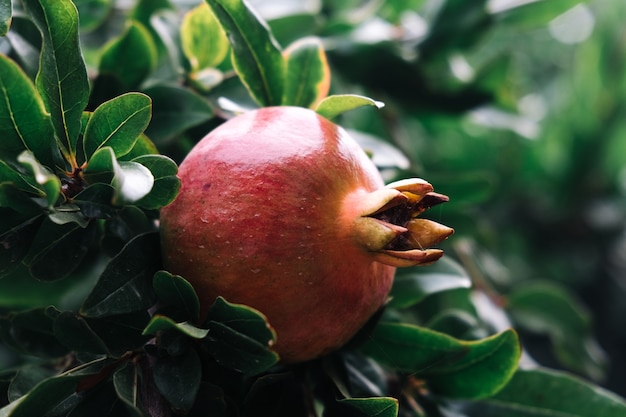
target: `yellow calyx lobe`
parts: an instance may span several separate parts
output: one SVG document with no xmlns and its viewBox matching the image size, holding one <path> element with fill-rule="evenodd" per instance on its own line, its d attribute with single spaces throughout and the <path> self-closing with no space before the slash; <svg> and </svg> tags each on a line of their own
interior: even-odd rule
<svg viewBox="0 0 626 417">
<path fill-rule="evenodd" d="M 449 200 L 447 196 L 433 192 L 432 185 L 421 179 L 414 178 L 391 183 L 383 189 L 372 192 L 359 200 L 358 204 L 360 209 L 353 225 L 354 238 L 360 246 L 372 254 L 377 261 L 392 266 L 401 267 L 430 264 L 436 261 L 444 254 L 442 250 L 428 248 L 442 242 L 453 233 L 453 229 L 430 220 L 416 218 L 422 213 L 431 207 Z"/>
</svg>

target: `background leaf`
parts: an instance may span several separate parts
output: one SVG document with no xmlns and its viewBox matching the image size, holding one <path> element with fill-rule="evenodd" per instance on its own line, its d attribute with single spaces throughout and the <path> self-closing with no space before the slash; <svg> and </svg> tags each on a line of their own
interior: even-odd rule
<svg viewBox="0 0 626 417">
<path fill-rule="evenodd" d="M 195 72 L 209 68 L 213 68 L 220 64 L 228 54 L 230 46 L 227 38 L 219 23 L 206 3 L 202 3 L 191 10 L 186 14 L 182 22 L 181 29 L 181 44 L 182 50 L 190 64 L 192 71 Z"/>
<path fill-rule="evenodd" d="M 0 36 L 5 36 L 10 26 L 12 14 L 12 7 L 11 0 L 0 0 Z"/>
<path fill-rule="evenodd" d="M 345 112 L 364 106 L 374 106 L 381 109 L 384 105 L 383 103 L 366 97 L 350 94 L 343 94 L 341 95 L 332 95 L 325 98 L 317 104 L 315 111 L 319 114 L 328 119 L 332 119 Z"/>
<path fill-rule="evenodd" d="M 284 63 L 280 48 L 267 26 L 243 0 L 205 0 L 221 24 L 231 43 L 233 65 L 242 81 L 258 104 L 262 106 L 280 105 L 282 101 L 284 69 Z"/>
</svg>

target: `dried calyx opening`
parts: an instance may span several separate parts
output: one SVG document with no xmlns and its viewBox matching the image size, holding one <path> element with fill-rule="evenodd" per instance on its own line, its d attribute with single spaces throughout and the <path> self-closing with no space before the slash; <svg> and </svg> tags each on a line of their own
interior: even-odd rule
<svg viewBox="0 0 626 417">
<path fill-rule="evenodd" d="M 434 262 L 442 256 L 443 252 L 438 249 L 428 249 L 444 240 L 453 233 L 453 229 L 430 220 L 418 218 L 418 216 L 431 207 L 448 201 L 448 197 L 434 192 L 432 185 L 422 179 L 409 179 L 389 184 L 386 188 L 371 193 L 361 201 L 361 216 L 355 223 L 355 236 L 357 241 L 379 261 L 394 266 L 408 266 L 428 264 Z"/>
</svg>

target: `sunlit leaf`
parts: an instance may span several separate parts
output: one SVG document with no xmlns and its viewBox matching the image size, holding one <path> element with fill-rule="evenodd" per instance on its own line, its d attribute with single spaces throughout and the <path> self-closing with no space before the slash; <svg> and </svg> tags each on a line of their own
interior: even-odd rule
<svg viewBox="0 0 626 417">
<path fill-rule="evenodd" d="M 0 55 L 0 134 L 2 138 L 0 142 L 0 156 L 13 159 L 24 150 L 29 150 L 45 165 L 54 166 L 52 155 L 55 144 L 52 126 L 50 119 L 46 113 L 43 102 L 34 85 L 17 64 L 4 55 Z"/>
<path fill-rule="evenodd" d="M 242 0 L 204 0 L 211 8 L 231 42 L 233 64 L 242 81 L 258 104 L 262 106 L 280 105 L 282 101 L 283 89 L 284 63 L 280 48 L 270 31 L 266 23 Z"/>
<path fill-rule="evenodd" d="M 37 0 L 25 0 L 24 5 L 42 34 L 43 38 L 40 69 L 37 78 L 37 87 L 44 100 L 50 114 L 55 133 L 59 140 L 64 152 L 71 162 L 75 163 L 74 158 L 82 113 L 87 103 L 89 94 L 89 87 L 86 69 L 79 45 L 78 32 L 78 16 L 76 8 L 70 0 L 60 0 L 53 2 Z"/>
<path fill-rule="evenodd" d="M 466 404 L 468 412 L 476 411 L 481 417 L 533 417 L 556 416 L 581 417 L 614 417 L 626 415 L 626 400 L 606 390 L 567 373 L 540 368 L 528 370 L 518 370 L 508 384 L 494 396 L 472 404 Z"/>
<path fill-rule="evenodd" d="M 374 100 L 370 98 L 351 94 L 343 94 L 341 95 L 332 95 L 325 98 L 318 103 L 315 109 L 317 113 L 328 119 L 332 119 L 345 112 L 364 106 L 373 106 L 379 109 L 383 107 L 384 103 Z"/>
<path fill-rule="evenodd" d="M 206 3 L 202 3 L 187 13 L 184 18 L 181 27 L 181 43 L 182 49 L 191 66 L 192 71 L 196 72 L 203 69 L 216 67 L 224 60 L 228 53 L 229 49 L 229 44 L 228 39 L 212 12 Z"/>
<path fill-rule="evenodd" d="M 321 40 L 314 37 L 307 37 L 292 43 L 283 53 L 286 64 L 286 76 L 282 104 L 304 107 L 311 107 L 327 96 L 330 86 L 330 71 Z"/>
<path fill-rule="evenodd" d="M 143 165 L 139 163 L 131 161 L 121 161 L 115 166 L 115 173 L 112 184 L 116 191 L 114 203 L 119 204 L 127 204 L 137 202 L 149 194 L 153 187 L 155 180 L 150 170 Z"/>
<path fill-rule="evenodd" d="M 81 311 L 86 317 L 103 317 L 143 310 L 151 306 L 154 301 L 154 293 L 152 287 L 152 278 L 154 274 L 160 267 L 160 254 L 158 236 L 152 232 L 138 236 L 129 242 L 116 257 L 111 260 L 101 275 L 98 282 L 83 304 Z"/>
<path fill-rule="evenodd" d="M 101 147 L 107 146 L 112 148 L 117 158 L 131 151 L 139 137 L 149 124 L 151 116 L 151 99 L 143 93 L 126 93 L 102 104 L 93 112 L 86 126 L 83 149 L 87 160 Z"/>
</svg>

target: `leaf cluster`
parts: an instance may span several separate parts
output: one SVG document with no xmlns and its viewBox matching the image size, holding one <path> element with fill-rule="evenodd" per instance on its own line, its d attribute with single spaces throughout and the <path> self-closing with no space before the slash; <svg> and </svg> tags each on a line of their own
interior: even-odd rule
<svg viewBox="0 0 626 417">
<path fill-rule="evenodd" d="M 506 55 L 481 60 L 474 75 L 465 78 L 457 66 L 496 29 L 543 26 L 579 1 L 541 1 L 493 11 L 485 1 L 310 2 L 286 1 L 282 11 L 270 2 L 256 10 L 243 0 L 207 0 L 191 6 L 171 0 L 139 0 L 126 10 L 113 1 L 0 0 L 0 249 L 0 386 L 7 396 L 0 399 L 0 416 L 272 416 L 530 416 L 534 415 L 613 416 L 626 414 L 626 401 L 588 381 L 601 379 L 605 371 L 604 358 L 593 337 L 590 315 L 573 294 L 549 281 L 533 281 L 517 286 L 500 285 L 496 263 L 473 239 L 461 238 L 451 247 L 458 261 L 448 257 L 427 268 L 409 268 L 398 273 L 387 305 L 342 350 L 308 363 L 285 366 L 271 348 L 277 337 L 262 312 L 219 298 L 203 309 L 192 286 L 184 279 L 161 269 L 157 211 L 175 198 L 180 186 L 176 164 L 204 134 L 227 118 L 253 107 L 285 105 L 309 107 L 328 118 L 341 118 L 389 179 L 426 170 L 438 177 L 437 158 L 422 160 L 419 145 L 405 140 L 398 130 L 418 113 L 427 132 L 472 109 L 491 103 L 510 111 L 517 96 L 505 79 L 513 64 Z M 460 202 L 449 218 L 463 221 L 466 208 L 488 198 L 494 190 L 489 172 L 467 172 L 437 188 Z M 527 364 L 526 333 L 547 335 L 558 365 L 588 379 Z M 383 98 L 390 108 L 387 118 L 403 119 L 392 128 L 368 109 L 345 113 L 363 106 L 383 107 L 368 95 Z M 430 29 L 422 33 L 409 23 L 424 18 Z M 378 138 L 392 131 L 393 143 Z M 431 112 L 448 116 L 422 117 Z"/>
</svg>

